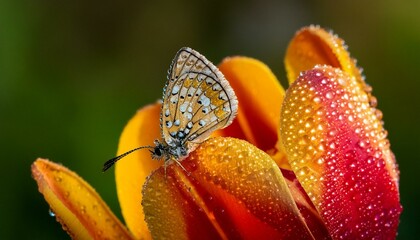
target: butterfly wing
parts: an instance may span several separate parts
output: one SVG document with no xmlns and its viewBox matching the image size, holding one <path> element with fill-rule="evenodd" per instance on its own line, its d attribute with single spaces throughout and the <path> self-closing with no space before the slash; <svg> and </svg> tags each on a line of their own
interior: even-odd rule
<svg viewBox="0 0 420 240">
<path fill-rule="evenodd" d="M 235 93 L 221 72 L 209 61 L 202 55 L 196 51 L 190 48 L 183 48 L 178 51 L 175 57 L 168 72 L 168 79 L 164 91 L 161 120 L 162 137 L 168 145 L 173 146 L 178 142 L 187 143 L 193 142 L 198 143 L 204 141 L 214 130 L 226 127 L 232 122 L 237 113 L 238 103 Z"/>
</svg>

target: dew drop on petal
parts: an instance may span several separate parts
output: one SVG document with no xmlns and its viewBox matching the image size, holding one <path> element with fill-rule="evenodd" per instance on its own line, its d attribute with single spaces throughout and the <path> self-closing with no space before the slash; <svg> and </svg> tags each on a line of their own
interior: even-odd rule
<svg viewBox="0 0 420 240">
<path fill-rule="evenodd" d="M 55 212 L 51 209 L 49 209 L 48 213 L 50 217 L 55 217 L 56 216 Z"/>
<path fill-rule="evenodd" d="M 333 93 L 331 92 L 327 92 L 325 96 L 327 99 L 332 99 L 333 97 Z"/>
</svg>

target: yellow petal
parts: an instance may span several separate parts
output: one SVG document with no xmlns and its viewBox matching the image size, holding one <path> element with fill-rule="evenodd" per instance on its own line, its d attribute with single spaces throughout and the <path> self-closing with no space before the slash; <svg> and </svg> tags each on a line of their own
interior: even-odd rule
<svg viewBox="0 0 420 240">
<path fill-rule="evenodd" d="M 123 216 L 129 229 L 137 238 L 146 239 L 151 239 L 150 233 L 144 219 L 144 214 L 141 205 L 142 197 L 141 190 L 147 176 L 155 169 L 162 165 L 161 161 L 152 160 L 150 152 L 146 149 L 134 152 L 118 162 L 117 161 L 115 172 L 117 188 L 117 192 Z M 153 145 L 154 140 L 160 138 L 160 119 L 161 104 L 156 104 L 147 106 L 138 111 L 134 117 L 129 122 L 126 126 L 121 136 L 118 149 L 118 155 L 140 146 Z"/>
<path fill-rule="evenodd" d="M 38 185 L 39 191 L 43 194 L 51 209 L 55 214 L 58 220 L 73 239 L 133 239 L 131 235 L 111 211 L 92 187 L 76 174 L 63 166 L 44 159 L 37 159 L 32 166 L 32 174 Z"/>
<path fill-rule="evenodd" d="M 329 65 L 340 69 L 355 77 L 359 82 L 363 82 L 360 71 L 356 64 L 355 60 L 351 58 L 346 46 L 343 40 L 334 34 L 323 29 L 318 26 L 309 26 L 298 31 L 290 43 L 287 50 L 285 60 L 285 64 L 289 82 L 290 83 L 294 82 L 302 71 L 305 71 L 311 69 L 316 65 Z"/>
<path fill-rule="evenodd" d="M 238 98 L 239 103 L 237 121 L 234 121 L 231 127 L 227 128 L 225 136 L 235 137 L 244 139 L 273 156 L 278 165 L 282 165 L 282 163 L 287 163 L 284 152 L 280 148 L 280 142 L 281 138 L 279 134 L 281 104 L 283 100 L 285 92 L 277 79 L 270 69 L 263 63 L 255 59 L 244 57 L 231 57 L 224 60 L 219 67 L 234 90 Z"/>
</svg>

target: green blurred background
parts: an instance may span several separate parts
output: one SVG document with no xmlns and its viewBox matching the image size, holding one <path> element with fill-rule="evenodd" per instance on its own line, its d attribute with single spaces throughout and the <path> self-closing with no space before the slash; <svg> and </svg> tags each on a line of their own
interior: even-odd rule
<svg viewBox="0 0 420 240">
<path fill-rule="evenodd" d="M 353 57 L 357 58 L 379 101 L 379 108 L 383 111 L 386 129 L 401 170 L 400 190 L 404 209 L 399 230 L 399 239 L 413 239 L 420 236 L 420 212 L 416 204 L 420 202 L 418 172 L 420 165 L 419 156 L 414 150 L 419 148 L 420 133 L 418 123 L 420 52 L 420 1 L 340 1 L 274 1 L 163 1 L 13 0 L 1 0 L 0 5 L 0 112 L 1 156 L 0 239 L 69 239 L 55 219 L 49 216 L 48 207 L 30 174 L 30 165 L 38 157 L 45 157 L 61 163 L 75 171 L 92 184 L 119 217 L 121 216 L 116 194 L 113 171 L 102 174 L 101 164 L 115 154 L 119 136 L 125 124 L 137 109 L 160 98 L 168 67 L 176 51 L 183 46 L 193 47 L 217 64 L 224 56 L 243 55 L 254 57 L 267 63 L 284 85 L 285 81 L 283 58 L 288 42 L 299 28 L 314 23 L 332 30 L 345 40 Z"/>
</svg>

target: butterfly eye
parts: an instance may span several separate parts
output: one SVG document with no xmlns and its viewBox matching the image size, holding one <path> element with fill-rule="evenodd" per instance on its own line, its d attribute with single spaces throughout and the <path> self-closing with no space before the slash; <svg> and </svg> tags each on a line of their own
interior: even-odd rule
<svg viewBox="0 0 420 240">
<path fill-rule="evenodd" d="M 157 145 L 154 149 L 154 154 L 159 157 L 162 156 L 162 149 L 158 146 Z"/>
</svg>

